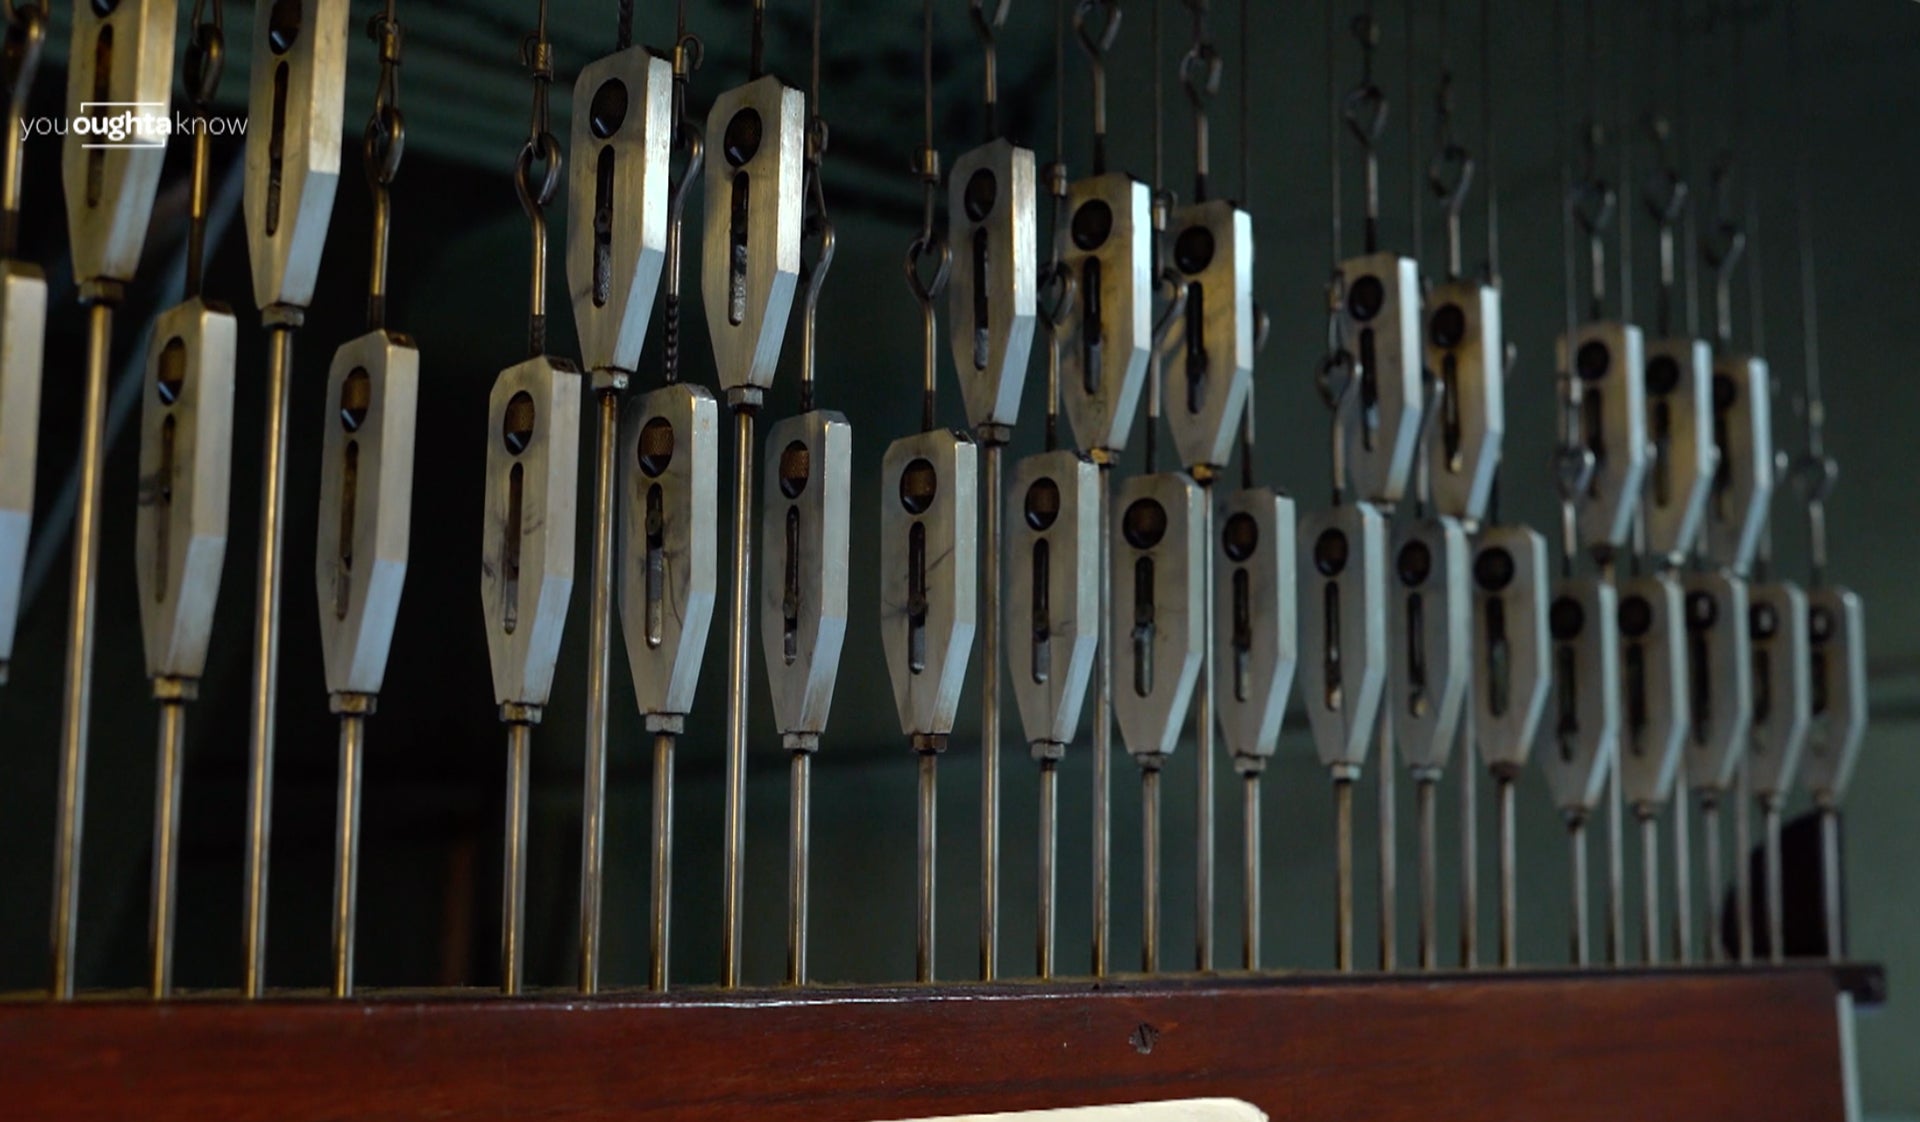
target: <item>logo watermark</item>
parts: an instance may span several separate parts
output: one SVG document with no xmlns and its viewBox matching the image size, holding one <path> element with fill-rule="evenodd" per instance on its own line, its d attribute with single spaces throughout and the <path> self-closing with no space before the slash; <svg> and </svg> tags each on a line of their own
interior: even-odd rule
<svg viewBox="0 0 1920 1122">
<path fill-rule="evenodd" d="M 22 141 L 38 137 L 84 137 L 84 149 L 163 149 L 170 136 L 244 137 L 248 122 L 245 116 L 200 115 L 170 109 L 166 103 L 118 102 L 82 102 L 79 115 L 71 117 L 45 116 L 20 119 Z"/>
</svg>

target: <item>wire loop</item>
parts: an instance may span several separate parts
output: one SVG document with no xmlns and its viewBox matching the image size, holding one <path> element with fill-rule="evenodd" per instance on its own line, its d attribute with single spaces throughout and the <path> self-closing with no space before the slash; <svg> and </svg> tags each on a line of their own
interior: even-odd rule
<svg viewBox="0 0 1920 1122">
<path fill-rule="evenodd" d="M 5 35 L 4 48 L 0 50 L 0 74 L 3 74 L 8 93 L 9 114 L 16 119 L 23 114 L 32 80 L 36 72 L 48 29 L 48 12 L 38 4 L 10 5 L 9 22 Z"/>
<path fill-rule="evenodd" d="M 1458 215 L 1462 210 L 1474 179 L 1476 162 L 1468 149 L 1458 143 L 1449 143 L 1438 149 L 1428 164 L 1427 173 L 1428 184 L 1448 215 Z"/>
<path fill-rule="evenodd" d="M 527 140 L 519 152 L 514 171 L 516 190 L 523 208 L 532 216 L 551 203 L 561 179 L 563 158 L 557 138 L 550 132 L 542 132 Z M 536 186 L 536 171 L 539 167 L 545 169 L 538 177 Z"/>
<path fill-rule="evenodd" d="M 1350 132 L 1366 150 L 1371 150 L 1386 130 L 1389 114 L 1389 102 L 1382 88 L 1369 81 L 1356 86 L 1346 95 L 1342 105 L 1342 116 Z"/>
<path fill-rule="evenodd" d="M 210 22 L 204 18 L 202 0 L 196 6 L 192 18 L 194 24 L 183 61 L 182 80 L 189 99 L 197 108 L 204 108 L 215 96 L 223 74 L 226 54 L 221 0 L 213 0 L 213 16 Z"/>
</svg>

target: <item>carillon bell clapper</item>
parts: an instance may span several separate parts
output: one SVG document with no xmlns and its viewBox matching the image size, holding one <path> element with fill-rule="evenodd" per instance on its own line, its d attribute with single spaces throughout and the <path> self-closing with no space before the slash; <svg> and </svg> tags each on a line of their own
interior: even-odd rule
<svg viewBox="0 0 1920 1122">
<path fill-rule="evenodd" d="M 121 304 L 141 258 L 161 174 L 165 142 L 121 147 L 92 143 L 78 128 L 70 130 L 62 147 L 62 173 L 73 274 L 88 321 L 71 584 L 62 708 L 53 905 L 51 990 L 57 1001 L 73 998 L 78 911 L 99 563 L 102 477 L 105 470 L 108 380 L 114 309 Z M 79 4 L 74 11 L 66 103 L 68 118 L 106 118 L 117 104 L 166 104 L 171 86 L 176 13 L 172 0 L 134 0 L 104 8 Z M 44 288 L 29 271 L 8 270 L 8 327 L 25 326 L 27 337 L 15 352 L 10 329 L 8 352 L 21 368 L 9 375 L 9 406 L 25 402 L 28 391 L 18 388 L 23 379 L 37 378 L 35 327 L 44 323 Z M 17 215 L 20 144 L 9 137 L 8 192 Z M 33 16 L 12 23 L 23 36 L 35 36 Z M 12 116 L 17 116 L 24 91 L 13 98 Z M 14 501 L 14 510 L 31 502 L 30 494 Z"/>
<path fill-rule="evenodd" d="M 631 42 L 631 19 L 620 24 L 613 53 L 583 67 L 575 83 L 569 146 L 566 271 L 584 368 L 598 407 L 594 468 L 587 701 L 587 741 L 584 789 L 580 990 L 592 994 L 599 986 L 605 784 L 615 590 L 627 586 L 640 553 L 615 542 L 616 526 L 644 525 L 647 515 L 629 507 L 621 520 L 616 510 L 636 489 L 637 457 L 618 458 L 622 438 L 621 399 L 639 362 L 668 248 L 673 69 L 668 61 Z M 671 698 L 684 706 L 698 672 L 712 596 L 711 548 L 703 559 L 704 599 L 685 589 L 690 539 L 712 544 L 713 475 L 707 470 L 707 495 L 690 495 L 680 471 L 644 493 L 652 497 L 656 537 L 670 533 L 678 547 L 678 596 L 690 642 L 662 644 L 656 630 L 641 652 L 661 651 L 661 660 L 632 659 L 632 630 L 622 598 L 621 619 L 637 684 L 665 679 L 665 690 L 640 690 L 641 709 L 651 720 Z M 681 455 L 711 470 L 718 445 L 709 396 L 697 390 L 709 403 L 705 426 L 696 426 L 682 399 L 636 404 L 636 429 L 654 420 L 669 425 L 666 458 L 676 441 L 690 446 Z M 671 387 L 656 393 L 684 396 L 684 388 Z M 616 576 L 616 552 L 624 563 Z"/>
</svg>

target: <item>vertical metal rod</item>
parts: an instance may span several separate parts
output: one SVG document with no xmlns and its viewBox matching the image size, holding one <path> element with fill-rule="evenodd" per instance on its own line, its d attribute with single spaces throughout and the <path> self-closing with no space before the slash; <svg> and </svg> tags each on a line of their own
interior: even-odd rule
<svg viewBox="0 0 1920 1122">
<path fill-rule="evenodd" d="M 172 969 L 177 893 L 179 816 L 185 711 L 184 700 L 169 698 L 160 702 L 156 781 L 149 946 L 150 956 L 150 995 L 157 1000 L 171 996 L 172 989 Z"/>
<path fill-rule="evenodd" d="M 599 986 L 606 791 L 613 598 L 613 546 L 616 512 L 614 493 L 619 403 L 617 394 L 609 390 L 598 394 L 598 436 L 594 466 L 595 503 L 592 526 L 592 577 L 590 594 L 581 852 L 578 987 L 583 994 L 597 993 Z"/>
<path fill-rule="evenodd" d="M 1249 971 L 1257 971 L 1260 967 L 1262 904 L 1262 832 L 1260 799 L 1261 773 L 1255 769 L 1243 774 L 1242 792 L 1243 796 L 1243 890 L 1242 968 Z"/>
<path fill-rule="evenodd" d="M 730 988 L 740 985 L 743 929 L 748 666 L 747 649 L 751 598 L 749 562 L 752 538 L 752 487 L 754 412 L 750 407 L 735 407 L 735 480 L 732 573 L 733 581 L 729 640 L 726 751 L 726 767 L 722 972 L 722 985 Z"/>
<path fill-rule="evenodd" d="M 1656 966 L 1660 961 L 1659 886 L 1659 842 L 1658 819 L 1651 807 L 1637 809 L 1641 832 L 1642 851 L 1641 855 L 1642 889 L 1640 935 L 1640 951 L 1642 963 Z"/>
<path fill-rule="evenodd" d="M 1462 716 L 1458 756 L 1460 834 L 1459 889 L 1459 963 L 1462 968 L 1471 969 L 1478 967 L 1479 855 L 1478 761 L 1476 755 L 1476 738 L 1472 705 L 1468 703 Z M 1469 681 L 1468 692 L 1471 698 L 1472 685 Z"/>
<path fill-rule="evenodd" d="M 1619 748 L 1617 742 L 1609 752 L 1607 788 L 1607 837 L 1606 951 L 1609 966 L 1622 966 L 1626 960 L 1624 857 L 1624 796 L 1620 769 Z"/>
<path fill-rule="evenodd" d="M 1496 789 L 1498 809 L 1499 920 L 1498 924 L 1499 964 L 1504 970 L 1517 967 L 1517 881 L 1516 806 L 1515 785 L 1511 776 L 1496 776 Z"/>
<path fill-rule="evenodd" d="M 75 519 L 67 655 L 64 684 L 52 936 L 52 996 L 59 1001 L 73 998 L 84 809 L 97 575 L 100 540 L 100 496 L 105 454 L 104 433 L 113 306 L 98 299 L 88 305 L 89 330 L 80 458 L 80 485 Z"/>
<path fill-rule="evenodd" d="M 1058 784 L 1057 764 L 1050 759 L 1040 763 L 1039 804 L 1038 894 L 1036 916 L 1036 974 L 1043 980 L 1053 977 L 1054 964 L 1057 892 Z"/>
<path fill-rule="evenodd" d="M 528 803 L 529 799 L 530 726 L 520 720 L 508 723 L 506 802 L 504 834 L 501 991 L 508 996 L 519 995 L 523 984 Z"/>
<path fill-rule="evenodd" d="M 1111 784 L 1113 667 L 1109 613 L 1106 609 L 1111 594 L 1109 569 L 1111 552 L 1111 461 L 1103 459 L 1099 465 L 1099 540 L 1098 581 L 1100 594 L 1092 737 L 1093 752 L 1092 863 L 1093 926 L 1090 970 L 1096 978 L 1108 974 L 1111 903 Z"/>
<path fill-rule="evenodd" d="M 243 997 L 259 998 L 265 986 L 271 808 L 279 638 L 279 606 L 283 567 L 287 426 L 293 328 L 284 322 L 270 325 L 260 526 L 261 542 L 258 563 L 248 785 L 248 830 L 245 870 Z"/>
<path fill-rule="evenodd" d="M 1750 813 L 1752 801 L 1751 773 L 1747 760 L 1743 757 L 1736 774 L 1737 786 L 1734 819 L 1734 878 L 1736 917 L 1736 942 L 1737 960 L 1742 966 L 1752 963 L 1754 950 L 1753 891 L 1750 856 L 1752 846 Z"/>
<path fill-rule="evenodd" d="M 1438 949 L 1437 912 L 1438 880 L 1437 857 L 1436 778 L 1423 778 L 1416 783 L 1417 809 L 1419 840 L 1419 882 L 1420 902 L 1419 925 L 1419 964 L 1423 971 L 1437 970 Z"/>
<path fill-rule="evenodd" d="M 1721 829 L 1719 819 L 1717 791 L 1703 791 L 1701 799 L 1701 820 L 1704 839 L 1704 884 L 1706 901 L 1704 938 L 1705 960 L 1712 965 L 1724 962 L 1721 915 L 1724 884 Z"/>
<path fill-rule="evenodd" d="M 1568 824 L 1571 899 L 1570 916 L 1570 958 L 1573 965 L 1583 967 L 1590 965 L 1590 952 L 1588 910 L 1588 858 L 1584 819 L 1574 818 Z"/>
<path fill-rule="evenodd" d="M 936 814 L 937 810 L 937 753 L 926 749 L 918 755 L 918 828 L 916 893 L 917 913 L 916 946 L 916 980 L 928 984 L 934 980 L 936 866 L 937 854 Z"/>
<path fill-rule="evenodd" d="M 1694 903 L 1691 896 L 1691 868 L 1689 810 L 1689 796 L 1683 785 L 1673 798 L 1673 837 L 1674 915 L 1672 957 L 1680 965 L 1689 965 L 1693 960 L 1693 917 Z"/>
<path fill-rule="evenodd" d="M 1142 947 L 1141 968 L 1143 973 L 1151 974 L 1159 972 L 1159 946 L 1161 903 L 1161 796 L 1159 759 L 1143 756 L 1141 774 L 1142 911 Z"/>
<path fill-rule="evenodd" d="M 1839 818 L 1837 810 L 1831 803 L 1819 806 L 1822 864 L 1822 889 L 1824 932 L 1828 959 L 1832 962 L 1844 961 L 1845 955 L 1842 910 Z"/>
<path fill-rule="evenodd" d="M 652 787 L 652 864 L 650 882 L 650 910 L 649 985 L 654 992 L 663 992 L 669 988 L 672 881 L 672 844 L 674 801 L 674 761 L 675 735 L 662 730 L 655 734 Z"/>
<path fill-rule="evenodd" d="M 1767 950 L 1769 963 L 1779 964 L 1785 961 L 1785 944 L 1782 853 L 1782 815 L 1779 801 L 1775 796 L 1762 799 L 1765 858 L 1765 881 L 1764 885 L 1768 940 Z"/>
<path fill-rule="evenodd" d="M 341 713 L 339 732 L 339 767 L 336 824 L 335 878 L 332 917 L 332 997 L 341 998 L 352 996 L 356 916 L 364 746 L 364 718 L 358 713 Z"/>
<path fill-rule="evenodd" d="M 1379 765 L 1377 769 L 1378 826 L 1379 945 L 1378 964 L 1380 970 L 1389 972 L 1397 969 L 1397 831 L 1396 764 L 1394 758 L 1391 720 L 1388 706 L 1381 705 L 1377 734 Z"/>
<path fill-rule="evenodd" d="M 1333 782 L 1335 802 L 1335 866 L 1336 880 L 1335 951 L 1336 969 L 1344 973 L 1353 971 L 1353 839 L 1352 822 L 1354 778 L 1336 776 Z"/>
<path fill-rule="evenodd" d="M 1213 970 L 1214 918 L 1216 893 L 1214 716 L 1213 711 L 1213 634 L 1212 497 L 1209 487 L 1202 483 L 1200 539 L 1206 545 L 1201 574 L 1203 610 L 1201 614 L 1202 644 L 1201 677 L 1196 687 L 1193 708 L 1196 731 L 1196 872 L 1195 895 L 1195 969 L 1203 973 Z"/>
<path fill-rule="evenodd" d="M 807 981 L 809 895 L 810 883 L 811 752 L 802 750 L 791 753 L 787 983 L 798 987 Z"/>
<path fill-rule="evenodd" d="M 993 980 L 997 974 L 1000 813 L 1000 764 L 1001 571 L 1004 510 L 1001 484 L 1002 444 L 985 440 L 983 450 L 983 508 L 985 537 L 981 561 L 982 592 L 980 623 L 980 638 L 983 661 L 982 696 L 981 895 L 979 966 L 981 980 Z"/>
</svg>

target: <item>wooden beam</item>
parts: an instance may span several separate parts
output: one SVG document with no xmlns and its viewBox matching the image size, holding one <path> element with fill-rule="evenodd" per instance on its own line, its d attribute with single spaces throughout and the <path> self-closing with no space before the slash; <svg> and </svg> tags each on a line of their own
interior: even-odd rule
<svg viewBox="0 0 1920 1122">
<path fill-rule="evenodd" d="M 1423 1122 L 1527 1118 L 1567 1122 L 1654 1118 L 1803 1122 L 1844 1118 L 1845 1093 L 1834 976 L 1822 968 L 1771 970 L 1205 978 L 1070 984 L 604 995 L 590 1000 L 557 993 L 514 1002 L 443 992 L 384 995 L 353 1003 L 289 997 L 251 1005 L 223 997 L 154 1004 L 129 1000 L 0 1001 L 0 1114 L 46 1122 L 58 1120 L 355 1119 L 727 1120 L 841 1122 L 1214 1096 L 1244 1098 L 1275 1118 Z"/>
</svg>

